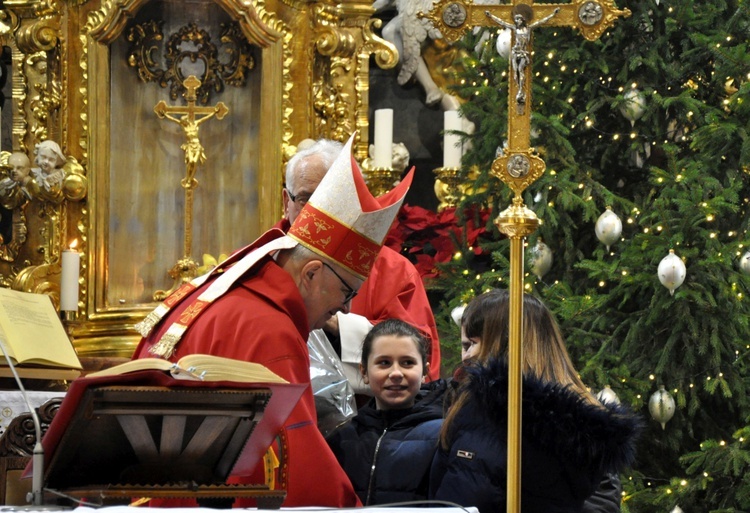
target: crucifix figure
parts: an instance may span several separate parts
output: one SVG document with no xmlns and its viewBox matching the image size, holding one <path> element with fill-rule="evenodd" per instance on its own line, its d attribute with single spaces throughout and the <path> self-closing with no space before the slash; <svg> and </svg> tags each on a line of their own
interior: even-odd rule
<svg viewBox="0 0 750 513">
<path fill-rule="evenodd" d="M 514 35 L 514 42 L 511 52 L 511 65 L 518 90 L 516 96 L 516 103 L 520 107 L 526 103 L 525 84 L 526 70 L 531 60 L 531 41 L 532 29 L 547 22 L 561 10 L 558 6 L 553 13 L 530 24 L 533 13 L 531 6 L 524 4 L 517 4 L 513 10 L 513 24 L 507 22 L 496 16 L 489 11 L 485 11 L 486 16 L 499 25 L 511 30 Z"/>
<path fill-rule="evenodd" d="M 613 0 L 573 0 L 568 4 L 538 4 L 531 0 L 512 0 L 510 4 L 498 5 L 469 4 L 467 0 L 438 0 L 431 11 L 421 15 L 431 20 L 447 42 L 454 43 L 468 30 L 476 26 L 500 25 L 513 31 L 513 40 L 510 64 L 512 77 L 508 86 L 508 147 L 492 162 L 492 174 L 498 177 L 514 191 L 514 197 L 511 206 L 499 214 L 495 222 L 501 232 L 510 238 L 510 298 L 508 352 L 508 416 L 507 449 L 508 463 L 506 481 L 507 513 L 521 513 L 521 413 L 523 294 L 524 265 L 523 240 L 538 228 L 539 221 L 534 212 L 523 204 L 522 192 L 544 173 L 545 163 L 530 145 L 531 75 L 531 60 L 533 53 L 532 29 L 541 25 L 574 27 L 588 40 L 596 40 L 620 16 L 630 16 L 630 10 L 618 10 Z"/>
<path fill-rule="evenodd" d="M 180 146 L 185 154 L 186 176 L 179 182 L 185 191 L 184 240 L 184 255 L 169 272 L 170 276 L 175 279 L 179 278 L 183 281 L 188 281 L 195 276 L 198 265 L 190 256 L 192 243 L 193 191 L 199 184 L 195 177 L 198 165 L 205 163 L 206 157 L 205 151 L 199 139 L 199 126 L 213 117 L 220 120 L 230 111 L 223 102 L 219 102 L 213 107 L 196 106 L 197 96 L 196 92 L 202 83 L 196 76 L 190 75 L 183 83 L 186 89 L 185 97 L 187 105 L 183 106 L 169 106 L 162 99 L 153 109 L 159 118 L 171 120 L 181 126 L 187 140 Z M 168 295 L 168 292 L 157 291 L 155 299 Z"/>
</svg>

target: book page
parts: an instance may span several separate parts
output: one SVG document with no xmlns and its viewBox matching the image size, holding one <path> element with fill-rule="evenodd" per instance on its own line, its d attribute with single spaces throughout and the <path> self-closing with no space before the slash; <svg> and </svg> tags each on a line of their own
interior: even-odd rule
<svg viewBox="0 0 750 513">
<path fill-rule="evenodd" d="M 289 383 L 287 381 L 261 364 L 204 354 L 193 354 L 182 357 L 178 362 L 179 367 L 186 370 L 191 374 L 195 374 L 207 381 L 225 381 L 271 383 Z"/>
<path fill-rule="evenodd" d="M 30 364 L 47 365 L 80 369 L 82 368 L 76 353 L 48 296 L 41 294 L 35 294 L 0 288 L 0 322 L 5 336 L 6 346 L 12 350 L 15 360 L 20 364 Z"/>
<path fill-rule="evenodd" d="M 141 359 L 133 360 L 95 372 L 87 374 L 86 377 L 95 378 L 105 376 L 114 376 L 131 372 L 146 370 L 152 370 L 169 371 L 174 364 L 170 361 L 158 358 L 143 358 Z"/>
<path fill-rule="evenodd" d="M 170 372 L 175 378 L 180 379 L 212 381 L 229 381 L 255 383 L 286 383 L 288 382 L 261 364 L 203 354 L 184 355 L 175 365 L 170 361 L 158 358 L 146 358 L 134 360 L 100 371 L 88 374 L 87 377 L 93 378 L 118 375 L 143 370 L 158 370 Z"/>
</svg>

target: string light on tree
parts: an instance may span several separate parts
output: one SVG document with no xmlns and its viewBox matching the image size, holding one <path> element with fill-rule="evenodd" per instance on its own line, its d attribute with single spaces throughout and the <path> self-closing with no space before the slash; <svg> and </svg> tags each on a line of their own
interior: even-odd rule
<svg viewBox="0 0 750 513">
<path fill-rule="evenodd" d="M 673 249 L 669 249 L 669 254 L 662 259 L 658 267 L 658 276 L 661 283 L 670 291 L 670 295 L 674 295 L 674 291 L 684 282 L 686 275 L 686 267 L 683 261 L 675 254 Z"/>
</svg>

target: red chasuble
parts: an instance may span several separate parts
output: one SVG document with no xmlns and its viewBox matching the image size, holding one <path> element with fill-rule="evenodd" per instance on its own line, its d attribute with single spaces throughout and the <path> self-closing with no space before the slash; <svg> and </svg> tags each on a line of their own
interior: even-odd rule
<svg viewBox="0 0 750 513">
<path fill-rule="evenodd" d="M 175 361 L 187 354 L 201 353 L 260 363 L 292 383 L 310 383 L 309 356 L 306 343 L 309 331 L 305 306 L 295 283 L 272 259 L 266 258 L 257 264 L 250 277 L 237 282 L 234 288 L 213 302 L 194 322 L 183 336 L 170 360 Z M 283 464 L 275 487 L 288 490 L 283 507 L 314 506 L 349 507 L 360 504 L 348 479 L 317 428 L 317 418 L 312 391 L 308 386 L 285 424 L 280 437 L 282 441 L 281 456 Z M 208 284 L 204 284 L 170 312 L 148 337 L 142 340 L 135 352 L 134 358 L 152 357 L 148 350 Z M 254 475 L 259 477 L 248 482 L 262 482 L 262 461 Z M 235 506 L 244 507 L 254 505 L 252 500 L 237 500 Z M 157 505 L 182 505 L 174 501 L 166 501 Z"/>
<path fill-rule="evenodd" d="M 395 318 L 405 321 L 421 330 L 430 343 L 429 374 L 430 381 L 440 379 L 440 368 L 441 358 L 439 338 L 435 321 L 422 280 L 417 270 L 409 260 L 397 252 L 383 245 L 368 276 L 351 303 L 350 312 L 364 317 L 374 324 L 389 318 Z M 286 233 L 291 226 L 286 219 L 282 219 L 274 227 L 282 230 Z"/>
</svg>

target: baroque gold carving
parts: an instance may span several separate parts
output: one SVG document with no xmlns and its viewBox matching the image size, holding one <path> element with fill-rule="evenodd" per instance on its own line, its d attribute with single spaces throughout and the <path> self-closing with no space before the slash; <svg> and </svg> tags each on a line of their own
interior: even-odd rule
<svg viewBox="0 0 750 513">
<path fill-rule="evenodd" d="M 60 23 L 59 16 L 46 16 L 32 24 L 21 27 L 16 36 L 19 49 L 24 53 L 29 54 L 41 51 L 48 51 L 54 49 L 58 41 L 58 36 L 60 29 Z"/>
<path fill-rule="evenodd" d="M 247 71 L 256 67 L 251 47 L 244 37 L 237 23 L 222 25 L 222 31 L 219 37 L 221 44 L 218 48 L 213 42 L 208 32 L 191 23 L 169 36 L 165 44 L 161 21 L 151 20 L 145 23 L 136 25 L 130 29 L 127 38 L 132 44 L 128 57 L 128 64 L 136 69 L 141 80 L 145 82 L 156 82 L 162 87 L 169 87 L 171 99 L 175 100 L 186 93 L 184 66 L 203 70 L 200 88 L 196 91 L 197 101 L 203 105 L 207 104 L 212 92 L 221 93 L 227 84 L 238 87 L 243 86 L 246 82 Z M 219 55 L 228 58 L 224 63 L 219 59 Z M 164 68 L 159 64 L 163 53 Z"/>
<path fill-rule="evenodd" d="M 319 54 L 330 59 L 317 68 L 314 84 L 314 105 L 320 134 L 343 142 L 355 130 L 359 133 L 355 147 L 355 156 L 362 162 L 368 155 L 368 133 L 369 59 L 373 55 L 377 64 L 384 68 L 394 67 L 398 61 L 398 53 L 394 45 L 375 35 L 373 28 L 379 27 L 381 22 L 377 19 L 370 19 L 373 9 L 340 4 L 334 7 L 317 4 L 314 11 L 315 47 Z"/>
</svg>

